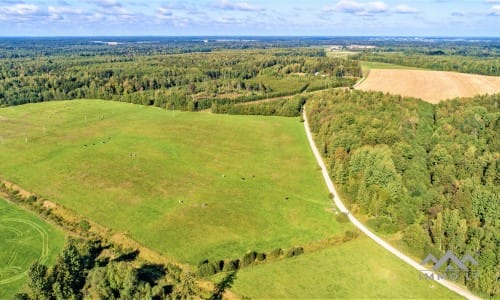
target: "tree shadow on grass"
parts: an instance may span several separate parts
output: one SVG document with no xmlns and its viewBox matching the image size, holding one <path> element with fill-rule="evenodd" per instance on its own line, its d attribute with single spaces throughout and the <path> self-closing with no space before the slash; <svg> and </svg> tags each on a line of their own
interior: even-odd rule
<svg viewBox="0 0 500 300">
<path fill-rule="evenodd" d="M 225 291 L 225 290 L 231 288 L 234 282 L 237 277 L 236 275 L 237 271 L 233 271 L 228 274 L 221 282 L 215 285 L 215 289 L 213 295 L 208 299 L 213 300 L 221 300 Z"/>
<path fill-rule="evenodd" d="M 118 257 L 113 260 L 113 261 L 120 262 L 130 262 L 135 260 L 138 256 L 140 252 L 138 251 L 140 250 L 134 250 L 122 254 Z"/>
<path fill-rule="evenodd" d="M 163 265 L 159 264 L 145 264 L 138 269 L 138 278 L 142 281 L 149 283 L 151 286 L 155 285 L 157 281 L 166 275 L 165 267 Z"/>
</svg>

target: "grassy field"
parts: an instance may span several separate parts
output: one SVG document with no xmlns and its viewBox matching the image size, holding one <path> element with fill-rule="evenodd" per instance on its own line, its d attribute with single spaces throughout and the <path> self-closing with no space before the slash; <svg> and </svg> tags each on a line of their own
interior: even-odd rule
<svg viewBox="0 0 500 300">
<path fill-rule="evenodd" d="M 415 70 L 381 69 L 372 69 L 367 78 L 356 88 L 367 91 L 380 91 L 409 97 L 420 98 L 431 103 L 437 103 L 443 100 L 459 97 L 471 97 L 482 94 L 492 94 L 500 92 L 500 77 L 439 71 Z"/>
<path fill-rule="evenodd" d="M 356 240 L 331 248 L 270 264 L 259 265 L 247 268 L 238 272 L 231 290 L 239 294 L 254 298 L 302 298 L 306 299 L 333 298 L 378 299 L 382 298 L 401 299 L 415 298 L 426 299 L 442 299 L 459 298 L 459 296 L 451 292 L 434 282 L 420 279 L 420 273 L 396 258 L 366 237 L 361 237 Z M 221 274 L 213 279 L 219 281 L 225 275 Z"/>
<path fill-rule="evenodd" d="M 55 229 L 47 223 L 31 214 L 19 209 L 0 198 L 0 299 L 10 299 L 24 285 L 26 278 L 26 273 L 31 263 L 37 260 L 44 263 L 52 263 L 64 244 L 64 237 L 63 233 Z"/>
<path fill-rule="evenodd" d="M 195 263 L 204 258 L 214 259 L 240 257 L 248 250 L 269 251 L 276 247 L 286 248 L 307 243 L 342 233 L 351 225 L 339 225 L 331 212 L 332 205 L 313 156 L 308 146 L 302 123 L 296 118 L 215 115 L 166 111 L 158 108 L 111 102 L 93 100 L 53 102 L 0 109 L 0 176 L 117 231 L 126 232 L 134 239 L 181 262 Z"/>
<path fill-rule="evenodd" d="M 387 63 L 376 62 L 362 61 L 361 63 L 362 73 L 363 71 L 363 76 L 367 76 L 369 71 L 373 69 L 393 69 L 414 70 L 423 70 L 420 68 L 410 67 Z"/>
</svg>

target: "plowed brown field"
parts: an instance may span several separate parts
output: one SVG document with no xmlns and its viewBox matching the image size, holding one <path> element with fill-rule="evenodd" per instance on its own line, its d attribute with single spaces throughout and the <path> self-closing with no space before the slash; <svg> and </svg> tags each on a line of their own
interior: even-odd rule
<svg viewBox="0 0 500 300">
<path fill-rule="evenodd" d="M 379 91 L 411 97 L 420 98 L 431 103 L 437 103 L 443 100 L 459 97 L 470 97 L 481 94 L 491 94 L 500 92 L 500 77 L 439 71 L 386 69 L 372 69 L 366 79 L 356 88 L 361 90 L 370 91 Z"/>
</svg>

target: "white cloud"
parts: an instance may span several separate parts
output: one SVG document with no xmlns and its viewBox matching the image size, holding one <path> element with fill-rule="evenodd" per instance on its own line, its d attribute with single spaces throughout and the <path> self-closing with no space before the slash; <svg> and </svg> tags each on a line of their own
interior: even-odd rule
<svg viewBox="0 0 500 300">
<path fill-rule="evenodd" d="M 415 14 L 419 12 L 419 10 L 413 7 L 404 4 L 398 5 L 393 8 L 389 7 L 386 3 L 379 1 L 364 3 L 359 2 L 350 0 L 341 0 L 332 7 L 327 7 L 322 11 L 327 12 L 338 12 L 357 15 L 360 16 L 369 16 L 377 14 L 387 14 L 391 13 L 402 14 Z"/>
<path fill-rule="evenodd" d="M 69 6 L 48 6 L 47 10 L 48 14 L 48 16 L 51 20 L 55 21 L 59 20 L 60 21 L 64 20 L 66 16 L 70 16 L 72 17 L 82 15 L 86 12 L 82 9 L 73 8 Z"/>
<path fill-rule="evenodd" d="M 396 13 L 405 14 L 415 14 L 419 12 L 419 10 L 413 7 L 411 7 L 407 5 L 397 5 L 393 11 Z"/>
<path fill-rule="evenodd" d="M 40 8 L 37 5 L 31 4 L 18 3 L 18 4 L 8 6 L 4 6 L 0 7 L 0 15 L 26 16 L 35 14 L 39 12 L 40 12 Z"/>
<path fill-rule="evenodd" d="M 115 0 L 92 0 L 88 2 L 90 2 L 100 7 L 106 8 L 115 7 L 122 7 L 122 4 L 119 2 Z"/>
<path fill-rule="evenodd" d="M 500 3 L 500 0 L 486 0 L 487 3 Z"/>
<path fill-rule="evenodd" d="M 222 0 L 220 1 L 214 5 L 214 7 L 225 10 L 249 11 L 264 11 L 265 9 L 252 5 L 246 2 L 238 2 L 234 3 L 227 0 Z"/>
<path fill-rule="evenodd" d="M 365 3 L 360 3 L 355 1 L 345 0 L 340 0 L 335 6 L 327 8 L 323 11 L 330 12 L 339 12 L 352 14 L 359 15 L 367 15 L 384 13 L 388 12 L 389 8 L 385 3 L 380 1 Z"/>
<path fill-rule="evenodd" d="M 494 5 L 490 10 L 490 11 L 489 15 L 494 16 L 500 16 L 500 5 Z"/>
<path fill-rule="evenodd" d="M 83 14 L 85 10 L 70 7 L 66 6 L 48 6 L 48 10 L 49 14 L 58 14 L 56 15 L 63 14 L 76 15 Z"/>
<path fill-rule="evenodd" d="M 158 17 L 161 19 L 170 19 L 173 15 L 173 13 L 171 9 L 167 7 L 159 7 L 156 12 Z"/>
</svg>

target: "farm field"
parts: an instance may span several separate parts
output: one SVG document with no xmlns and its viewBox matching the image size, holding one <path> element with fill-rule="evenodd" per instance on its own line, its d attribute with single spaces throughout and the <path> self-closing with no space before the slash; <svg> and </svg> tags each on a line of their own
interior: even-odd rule
<svg viewBox="0 0 500 300">
<path fill-rule="evenodd" d="M 379 62 L 361 61 L 360 63 L 363 75 L 365 77 L 367 76 L 370 70 L 375 69 L 394 69 L 413 70 L 424 70 L 421 68 L 417 68 L 413 67 L 403 66 L 395 64 L 385 63 Z"/>
<path fill-rule="evenodd" d="M 253 266 L 242 270 L 237 273 L 232 289 L 237 293 L 253 298 L 302 298 L 306 299 L 315 298 L 370 298 L 375 299 L 386 298 L 399 299 L 406 298 L 448 299 L 460 297 L 434 282 L 419 279 L 419 272 L 397 259 L 366 237 L 362 236 L 356 240 L 341 245 L 298 257 L 281 261 L 271 264 Z M 221 275 L 214 279 L 220 280 Z"/>
<path fill-rule="evenodd" d="M 414 70 L 388 69 L 371 69 L 368 77 L 356 88 L 365 91 L 380 91 L 403 96 L 418 98 L 434 104 L 443 100 L 461 97 L 471 97 L 481 94 L 492 94 L 500 92 L 500 77 L 469 74 L 440 71 Z"/>
<path fill-rule="evenodd" d="M 331 209 L 332 205 L 298 118 L 230 116 L 166 111 L 158 108 L 95 100 L 91 101 L 63 101 L 4 108 L 0 110 L 1 135 L 0 140 L 0 175 L 24 188 L 71 209 L 101 224 L 128 235 L 145 245 L 181 262 L 196 263 L 204 258 L 215 259 L 239 257 L 249 250 L 268 251 L 278 247 L 285 248 L 343 234 L 351 225 L 337 223 Z"/>
<path fill-rule="evenodd" d="M 37 260 L 43 263 L 53 263 L 57 255 L 62 248 L 64 243 L 64 236 L 62 232 L 54 228 L 47 223 L 31 214 L 19 209 L 0 198 L 0 239 L 1 243 L 0 252 L 0 299 L 9 299 L 20 290 L 25 283 L 27 270 L 32 263 Z"/>
</svg>

